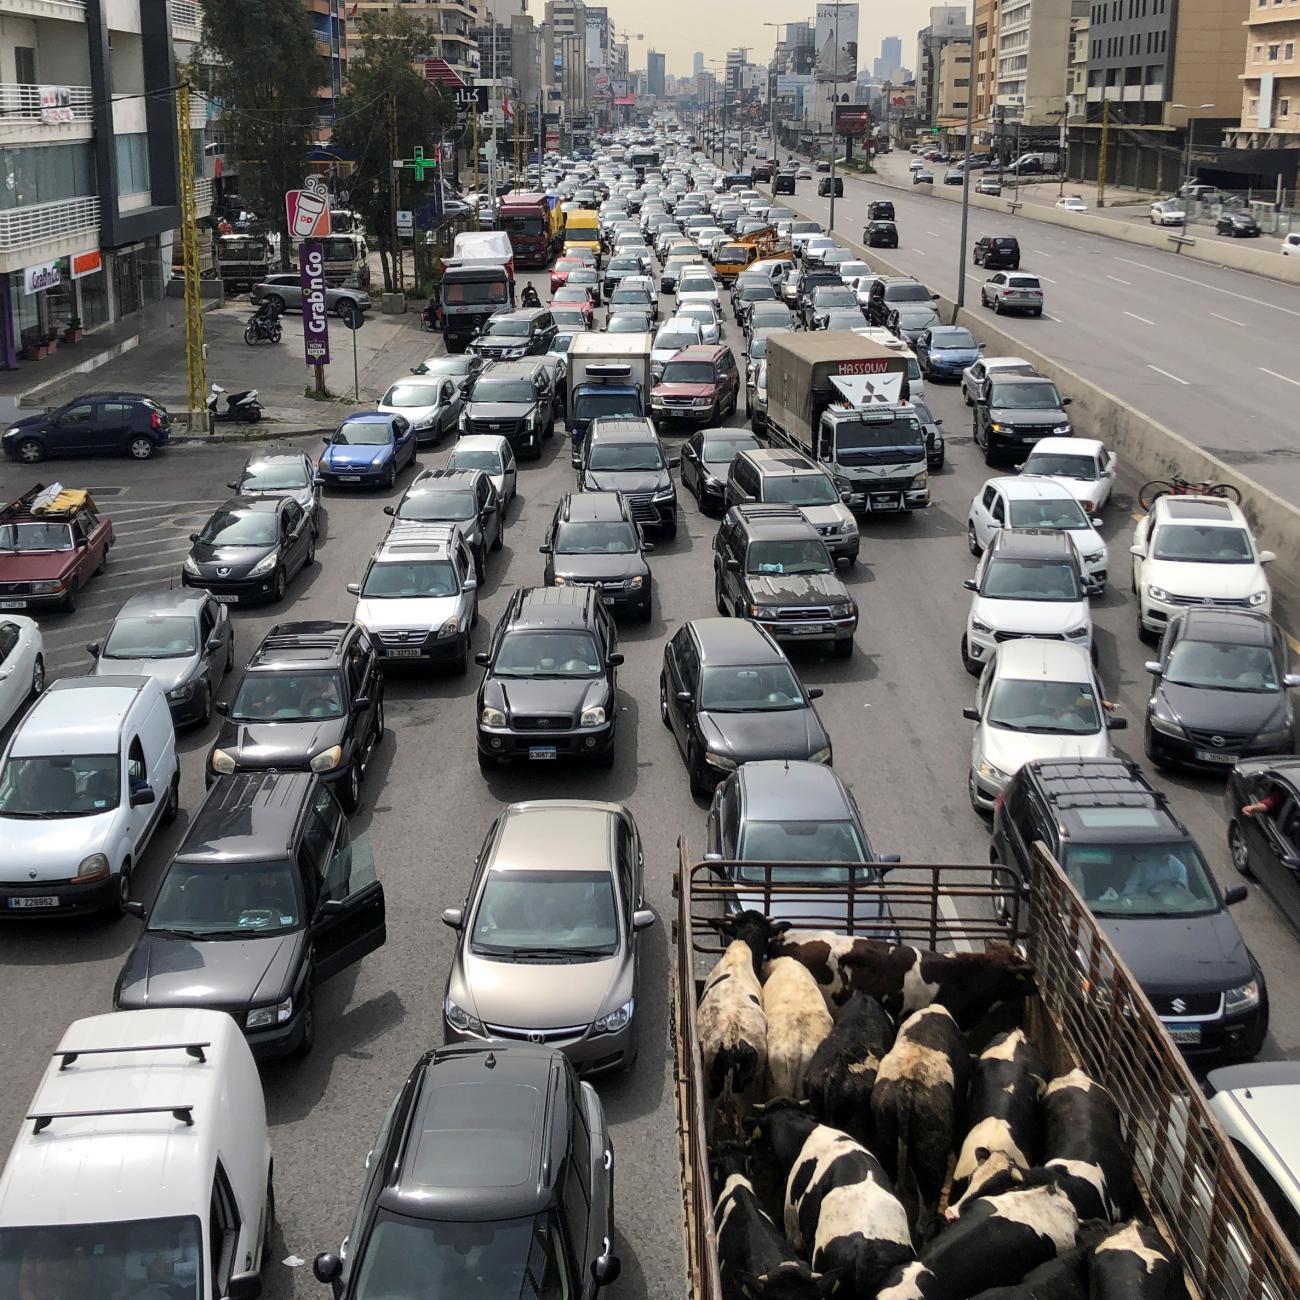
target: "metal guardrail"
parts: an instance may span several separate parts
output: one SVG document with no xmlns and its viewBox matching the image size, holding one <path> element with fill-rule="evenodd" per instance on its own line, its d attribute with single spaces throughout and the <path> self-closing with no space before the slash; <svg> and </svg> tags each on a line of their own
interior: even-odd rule
<svg viewBox="0 0 1300 1300">
<path fill-rule="evenodd" d="M 98 231 L 100 222 L 100 201 L 98 197 L 83 197 L 42 204 L 0 211 L 0 252 L 16 251 L 66 236 Z"/>
<path fill-rule="evenodd" d="M 58 87 L 19 83 L 0 83 L 0 131 L 9 123 L 39 123 L 58 124 L 70 121 L 91 121 L 93 114 L 93 94 L 90 86 Z M 49 93 L 58 90 L 58 103 L 48 102 Z M 42 103 L 44 93 L 47 102 Z"/>
</svg>

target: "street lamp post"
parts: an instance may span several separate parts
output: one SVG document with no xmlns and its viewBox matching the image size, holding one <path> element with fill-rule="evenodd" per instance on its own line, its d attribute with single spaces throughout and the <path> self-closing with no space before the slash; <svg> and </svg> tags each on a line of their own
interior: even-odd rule
<svg viewBox="0 0 1300 1300">
<path fill-rule="evenodd" d="M 965 257 L 968 235 L 972 142 L 973 126 L 974 83 L 972 62 L 972 74 L 968 79 L 968 95 L 966 109 L 965 138 L 965 150 L 963 166 L 963 183 L 960 234 L 957 252 L 958 259 L 956 296 L 955 301 L 957 312 L 964 308 L 966 275 L 965 266 Z"/>
<path fill-rule="evenodd" d="M 1179 184 L 1181 189 L 1191 179 L 1190 174 L 1192 146 L 1195 119 L 1190 116 L 1191 107 L 1180 103 L 1171 103 L 1170 107 L 1176 109 L 1185 109 L 1189 112 L 1185 132 L 1185 141 L 1184 164 L 1182 171 L 1182 179 Z M 1187 224 L 1188 204 L 1186 198 L 1183 203 L 1183 215 L 1182 228 L 1185 236 Z M 1197 106 L 1201 110 L 1216 108 L 1214 103 L 1204 103 Z"/>
</svg>

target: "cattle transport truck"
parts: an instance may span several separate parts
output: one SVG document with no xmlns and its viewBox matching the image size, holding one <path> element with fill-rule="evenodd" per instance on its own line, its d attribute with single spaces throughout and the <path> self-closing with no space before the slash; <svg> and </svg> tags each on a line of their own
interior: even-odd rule
<svg viewBox="0 0 1300 1300">
<path fill-rule="evenodd" d="M 1033 968 L 1038 993 L 1024 1002 L 1022 1024 L 1055 1077 L 1078 1067 L 1106 1088 L 1117 1104 L 1146 1212 L 1142 1217 L 1162 1230 L 1184 1268 L 1192 1300 L 1296 1300 L 1300 1295 L 1300 1260 L 1261 1197 L 1232 1143 L 1210 1111 L 1196 1080 L 1135 979 L 1055 860 L 1036 844 L 1028 880 L 1001 866 L 895 865 L 883 880 L 862 865 L 844 866 L 840 879 L 830 879 L 827 864 L 783 864 L 817 883 L 774 882 L 771 867 L 744 863 L 743 899 L 737 898 L 741 864 L 715 859 L 693 864 L 680 839 L 672 996 L 676 1094 L 684 1198 L 689 1293 L 693 1300 L 722 1300 L 706 1129 L 706 1104 L 696 1011 L 705 979 L 726 944 L 707 923 L 744 905 L 774 916 L 793 915 L 798 929 L 854 933 L 881 936 L 881 906 L 889 908 L 891 938 L 933 950 L 980 950 L 992 943 L 1016 943 Z M 1013 1028 L 1017 1021 L 1009 1006 L 994 1010 L 995 1029 Z M 971 1295 L 985 1286 L 973 1278 Z"/>
<path fill-rule="evenodd" d="M 818 461 L 829 471 L 847 504 L 864 513 L 899 513 L 922 509 L 931 504 L 924 432 L 913 408 L 901 398 L 907 371 L 906 357 L 849 329 L 775 333 L 769 336 L 767 358 L 768 394 L 767 424 L 771 438 Z"/>
</svg>

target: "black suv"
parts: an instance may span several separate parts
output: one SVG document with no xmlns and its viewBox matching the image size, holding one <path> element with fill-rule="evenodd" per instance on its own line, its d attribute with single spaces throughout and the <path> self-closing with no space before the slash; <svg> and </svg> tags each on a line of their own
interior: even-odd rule
<svg viewBox="0 0 1300 1300">
<path fill-rule="evenodd" d="M 598 591 L 604 604 L 616 612 L 627 611 L 648 622 L 652 612 L 651 572 L 644 556 L 653 550 L 653 544 L 646 542 L 622 492 L 593 492 L 563 495 L 540 550 L 545 556 L 545 585 L 563 587 L 588 586 Z"/>
<path fill-rule="evenodd" d="M 816 527 L 794 506 L 746 502 L 730 508 L 714 540 L 715 600 L 719 613 L 752 619 L 777 639 L 833 646 L 838 657 L 850 657 L 858 619 L 857 606 L 836 573 L 836 565 Z"/>
<path fill-rule="evenodd" d="M 880 247 L 899 248 L 899 237 L 896 223 L 892 220 L 872 220 L 863 228 L 862 242 L 869 247 Z"/>
<path fill-rule="evenodd" d="M 384 513 L 396 518 L 409 521 L 455 523 L 470 548 L 474 563 L 476 581 L 483 583 L 486 552 L 500 550 L 503 540 L 503 508 L 490 475 L 482 470 L 435 469 L 423 472 L 411 483 L 396 506 L 384 506 Z"/>
<path fill-rule="evenodd" d="M 595 590 L 589 587 L 545 587 L 516 589 L 494 631 L 489 650 L 476 654 L 475 661 L 486 669 L 477 697 L 477 747 L 480 769 L 487 773 L 500 761 L 523 757 L 533 761 L 554 761 L 558 756 L 589 758 L 603 768 L 613 767 L 617 714 L 617 667 L 622 664 L 614 621 Z"/>
<path fill-rule="evenodd" d="M 892 221 L 896 219 L 895 209 L 892 201 L 884 200 L 877 200 L 869 203 L 867 208 L 866 215 L 868 222 L 881 220 Z"/>
<path fill-rule="evenodd" d="M 216 784 L 199 808 L 148 909 L 133 900 L 126 909 L 147 922 L 124 964 L 113 989 L 115 1010 L 194 1006 L 230 1012 L 243 1030 L 256 1058 L 310 1051 L 316 1036 L 316 986 L 384 944 L 386 937 L 385 897 L 364 841 L 353 844 L 346 818 L 331 789 L 317 775 L 301 772 L 240 773 Z"/>
<path fill-rule="evenodd" d="M 659 528 L 669 540 L 677 535 L 677 496 L 671 469 L 680 463 L 680 456 L 666 456 L 652 421 L 645 418 L 611 417 L 593 419 L 582 447 L 577 473 L 579 491 L 617 491 L 625 494 L 634 519 L 642 525 Z"/>
<path fill-rule="evenodd" d="M 496 1045 L 444 1047 L 424 1053 L 387 1111 L 366 1162 L 361 1197 L 343 1258 L 330 1252 L 317 1255 L 313 1267 L 317 1279 L 332 1286 L 335 1300 L 366 1296 L 464 1295 L 569 1297 L 587 1300 L 618 1278 L 621 1263 L 609 1250 L 613 1235 L 613 1152 L 601 1101 L 557 1049 Z"/>
<path fill-rule="evenodd" d="M 51 411 L 23 416 L 7 428 L 0 440 L 0 451 L 10 458 L 33 465 L 49 456 L 124 453 L 137 460 L 146 460 L 169 441 L 170 421 L 167 409 L 143 394 L 126 392 L 87 394 Z"/>
<path fill-rule="evenodd" d="M 1072 400 L 1062 396 L 1052 380 L 1043 376 L 1013 375 L 999 376 L 995 371 L 972 406 L 972 434 L 976 446 L 982 449 L 986 465 L 993 466 L 1002 456 L 1020 460 L 1042 438 L 1072 435 L 1072 425 L 1064 409 Z"/>
<path fill-rule="evenodd" d="M 1028 877 L 1030 845 L 1039 840 L 1052 853 L 1137 978 L 1176 1043 L 1188 1053 L 1249 1059 L 1259 1052 L 1267 1032 L 1269 1013 L 1264 975 L 1226 909 L 1247 897 L 1245 885 L 1221 893 L 1195 841 L 1173 812 L 1165 796 L 1149 785 L 1135 762 L 1118 759 L 1037 760 L 1024 765 L 1005 788 L 995 807 L 990 858 Z"/>
<path fill-rule="evenodd" d="M 497 312 L 486 321 L 481 332 L 468 347 L 470 351 L 486 360 L 493 361 L 543 355 L 548 351 L 557 331 L 555 323 L 549 308 L 524 308 Z"/>
<path fill-rule="evenodd" d="M 383 734 L 383 682 L 376 653 L 367 632 L 354 622 L 308 621 L 274 625 L 247 663 L 231 701 L 216 701 L 213 708 L 226 716 L 204 766 L 207 784 L 244 770 L 311 770 L 335 786 L 344 809 L 350 813 L 358 807 L 362 775 Z"/>
<path fill-rule="evenodd" d="M 782 287 L 782 293 L 788 305 L 792 306 L 801 318 L 805 316 L 816 290 L 825 287 L 843 287 L 843 283 L 837 271 L 832 268 L 814 267 L 801 269 L 787 284 L 794 288 Z"/>
<path fill-rule="evenodd" d="M 861 309 L 855 291 L 847 285 L 839 283 L 832 285 L 818 285 L 803 303 L 803 323 L 808 330 L 825 329 L 831 313 L 838 310 L 846 310 L 860 313 Z"/>
<path fill-rule="evenodd" d="M 492 362 L 474 378 L 467 393 L 459 424 L 460 434 L 489 434 L 503 436 L 509 441 L 517 456 L 528 454 L 536 458 L 541 457 L 541 441 L 554 433 L 557 410 L 551 367 L 540 358 Z"/>
<path fill-rule="evenodd" d="M 1015 237 L 1005 236 L 983 236 L 978 239 L 973 247 L 972 258 L 974 265 L 981 265 L 989 269 L 1019 269 L 1021 257 L 1018 241 Z"/>
<path fill-rule="evenodd" d="M 886 277 L 871 283 L 866 312 L 868 324 L 875 326 L 888 326 L 890 314 L 905 304 L 931 304 L 938 297 L 930 292 L 926 286 L 912 279 L 903 277 Z"/>
</svg>

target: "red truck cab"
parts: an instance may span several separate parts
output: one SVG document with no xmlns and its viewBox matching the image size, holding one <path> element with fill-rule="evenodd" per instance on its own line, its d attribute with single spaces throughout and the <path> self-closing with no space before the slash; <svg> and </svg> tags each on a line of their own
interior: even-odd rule
<svg viewBox="0 0 1300 1300">
<path fill-rule="evenodd" d="M 555 201 L 542 193 L 523 193 L 504 196 L 500 201 L 498 225 L 509 236 L 516 264 L 520 267 L 544 268 L 548 266 L 558 247 L 560 225 L 554 214 Z"/>
<path fill-rule="evenodd" d="M 0 509 L 0 610 L 51 608 L 75 609 L 79 592 L 91 578 L 103 571 L 115 536 L 111 519 L 100 514 L 88 491 L 55 484 L 48 487 L 39 484 Z"/>
</svg>

